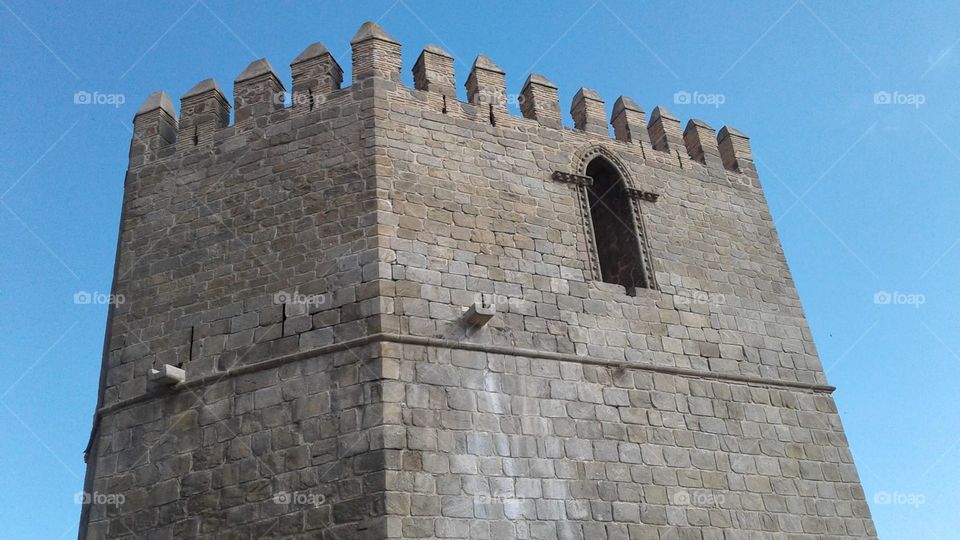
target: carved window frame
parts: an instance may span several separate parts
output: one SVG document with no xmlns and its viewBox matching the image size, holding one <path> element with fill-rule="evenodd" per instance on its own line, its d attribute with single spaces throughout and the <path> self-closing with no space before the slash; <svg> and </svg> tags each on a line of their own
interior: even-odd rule
<svg viewBox="0 0 960 540">
<path fill-rule="evenodd" d="M 620 159 L 609 149 L 599 145 L 590 147 L 578 153 L 574 158 L 571 168 L 575 173 L 557 171 L 553 173 L 553 180 L 570 184 L 574 188 L 582 222 L 589 258 L 589 279 L 595 281 L 603 281 L 597 244 L 589 202 L 589 189 L 593 183 L 593 179 L 586 175 L 587 168 L 594 159 L 602 158 L 615 169 L 630 200 L 631 218 L 633 230 L 638 244 L 642 267 L 643 283 L 632 288 L 658 289 L 650 255 L 649 242 L 643 215 L 642 202 L 656 202 L 660 195 L 639 188 Z M 627 290 L 628 294 L 634 295 L 636 290 Z"/>
</svg>

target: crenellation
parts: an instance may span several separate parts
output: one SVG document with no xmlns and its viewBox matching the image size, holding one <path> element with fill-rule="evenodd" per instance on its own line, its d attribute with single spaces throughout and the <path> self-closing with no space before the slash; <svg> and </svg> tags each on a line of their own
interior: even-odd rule
<svg viewBox="0 0 960 540">
<path fill-rule="evenodd" d="M 687 152 L 693 160 L 705 165 L 709 169 L 722 170 L 724 166 L 721 159 L 717 141 L 716 131 L 703 121 L 696 119 L 690 119 L 684 131 L 683 138 L 686 146 Z"/>
<path fill-rule="evenodd" d="M 721 128 L 718 137 L 718 148 L 723 164 L 727 169 L 738 172 L 753 177 L 757 177 L 757 172 L 753 160 L 748 137 L 735 129 L 725 126 Z"/>
<path fill-rule="evenodd" d="M 230 117 L 230 104 L 214 79 L 207 79 L 197 84 L 181 97 L 181 101 L 177 143 L 178 150 L 211 143 L 215 132 L 229 125 Z"/>
<path fill-rule="evenodd" d="M 351 41 L 353 81 L 355 83 L 371 77 L 378 77 L 399 83 L 401 79 L 402 60 L 401 55 L 401 44 L 394 39 L 375 23 L 368 21 L 362 25 Z"/>
<path fill-rule="evenodd" d="M 590 133 L 609 137 L 610 133 L 607 124 L 604 102 L 597 92 L 582 86 L 575 95 L 572 101 L 570 111 L 576 129 Z"/>
<path fill-rule="evenodd" d="M 680 155 L 680 150 L 686 148 L 680 130 L 680 121 L 671 113 L 660 105 L 653 109 L 649 123 L 648 130 L 651 141 L 652 147 L 656 150 L 673 153 Z"/>
<path fill-rule="evenodd" d="M 235 81 L 235 123 L 246 127 L 212 135 L 229 125 L 229 105 L 223 106 L 223 93 L 212 79 L 201 82 L 181 99 L 188 105 L 185 122 L 180 123 L 179 132 L 186 135 L 176 146 L 177 152 L 187 152 L 192 147 L 211 141 L 216 144 L 252 127 L 248 120 L 262 116 L 260 124 L 284 122 L 290 112 L 298 114 L 331 106 L 326 103 L 336 95 L 342 84 L 342 69 L 323 44 L 314 42 L 290 63 L 293 80 L 292 105 L 288 111 L 283 107 L 284 85 L 266 59 L 253 61 Z M 519 99 L 522 119 L 510 116 L 506 110 L 506 82 L 503 70 L 484 55 L 478 55 L 466 82 L 468 102 L 460 102 L 455 97 L 453 58 L 439 46 L 427 45 L 413 68 L 416 89 L 426 92 L 424 104 L 429 109 L 486 124 L 511 129 L 524 129 L 532 119 L 543 128 L 564 130 L 559 111 L 556 86 L 542 75 L 533 74 L 524 82 Z M 694 136 L 691 125 L 679 136 L 679 120 L 660 106 L 655 109 L 646 127 L 644 111 L 632 99 L 622 96 L 615 103 L 609 124 L 613 126 L 615 140 L 638 145 L 642 158 L 663 162 L 655 155 L 647 155 L 646 146 L 673 154 L 683 162 L 686 154 L 709 169 L 716 169 L 716 160 L 709 158 L 722 152 L 713 153 L 709 142 L 699 144 L 706 152 L 699 151 L 696 142 L 687 145 L 687 139 Z M 355 76 L 381 78 L 398 82 L 400 44 L 374 23 L 365 23 L 353 38 Z M 609 130 L 603 121 L 603 102 L 597 93 L 587 88 L 580 88 L 571 105 L 575 128 L 588 134 L 609 136 Z M 141 152 L 140 165 L 168 156 L 172 150 L 161 144 L 157 151 Z M 724 167 L 733 172 L 741 172 L 734 159 L 727 159 L 720 155 Z M 751 171 L 752 158 L 743 157 L 744 167 Z M 730 142 L 737 141 L 740 149 L 747 139 L 734 137 Z M 200 122 L 191 119 L 196 114 Z"/>
<path fill-rule="evenodd" d="M 520 100 L 519 105 L 524 118 L 535 120 L 543 127 L 558 129 L 562 129 L 562 122 L 557 87 L 548 79 L 540 74 L 531 73 L 524 84 L 520 94 Z"/>
<path fill-rule="evenodd" d="M 340 90 L 343 79 L 343 70 L 332 55 L 322 43 L 317 42 L 309 46 L 294 59 L 290 65 L 292 76 L 292 107 L 295 112 L 304 112 L 313 110 L 321 105 L 333 91 Z"/>
<path fill-rule="evenodd" d="M 260 117 L 284 108 L 284 86 L 274 69 L 265 57 L 251 62 L 247 67 L 234 81 L 234 107 L 235 125 L 239 126 L 249 120 Z"/>
<path fill-rule="evenodd" d="M 435 45 L 430 44 L 424 48 L 413 67 L 414 83 L 416 89 L 440 94 L 451 100 L 456 100 L 454 58 L 445 50 Z"/>
<path fill-rule="evenodd" d="M 505 73 L 501 68 L 485 55 L 479 54 L 475 60 L 465 85 L 467 92 L 467 101 L 476 108 L 477 121 L 485 121 L 492 125 L 497 125 L 497 119 L 504 119 L 508 116 L 506 100 L 506 86 Z"/>
<path fill-rule="evenodd" d="M 615 103 L 610 122 L 613 127 L 616 140 L 641 145 L 641 149 L 650 145 L 650 137 L 647 127 L 645 111 L 630 98 L 625 96 L 620 96 Z"/>
<path fill-rule="evenodd" d="M 176 115 L 172 102 L 167 94 L 161 90 L 151 94 L 137 112 L 134 118 L 134 126 L 129 155 L 131 166 L 142 164 L 153 160 L 157 158 L 161 149 L 175 143 L 178 129 Z"/>
</svg>

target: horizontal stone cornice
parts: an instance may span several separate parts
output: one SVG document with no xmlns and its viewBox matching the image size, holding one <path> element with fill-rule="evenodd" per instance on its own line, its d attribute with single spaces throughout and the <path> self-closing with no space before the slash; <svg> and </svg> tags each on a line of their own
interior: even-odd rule
<svg viewBox="0 0 960 540">
<path fill-rule="evenodd" d="M 685 377 L 766 387 L 821 393 L 832 393 L 837 388 L 829 385 L 791 381 L 733 373 L 723 373 L 684 368 L 643 364 L 635 362 L 611 360 L 574 354 L 460 341 L 447 339 L 388 333 L 379 333 L 278 357 L 191 379 L 187 373 L 187 381 L 177 386 L 119 401 L 100 408 L 96 413 L 97 420 L 103 416 L 162 395 L 199 387 L 244 375 L 272 368 L 322 355 L 364 346 L 375 343 L 394 343 L 457 350 L 465 350 L 493 354 L 517 356 L 608 367 L 674 375 Z"/>
</svg>

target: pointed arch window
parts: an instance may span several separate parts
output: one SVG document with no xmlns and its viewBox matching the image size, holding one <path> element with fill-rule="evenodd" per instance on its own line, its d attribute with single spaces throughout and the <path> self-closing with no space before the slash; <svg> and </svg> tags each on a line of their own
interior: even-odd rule
<svg viewBox="0 0 960 540">
<path fill-rule="evenodd" d="M 630 292 L 637 288 L 653 288 L 653 283 L 649 263 L 645 255 L 646 249 L 642 222 L 637 201 L 628 188 L 626 180 L 615 165 L 602 156 L 596 156 L 587 165 L 585 174 L 593 180 L 586 188 L 589 221 L 594 238 L 596 264 L 602 281 L 623 286 Z"/>
<path fill-rule="evenodd" d="M 554 171 L 551 177 L 555 181 L 567 184 L 574 188 L 583 223 L 585 245 L 588 255 L 587 278 L 623 286 L 631 296 L 640 288 L 657 289 L 643 217 L 642 206 L 649 203 L 656 203 L 660 194 L 638 188 L 634 180 L 629 178 L 626 168 L 614 153 L 601 146 L 591 146 L 576 154 L 572 169 L 577 172 Z"/>
</svg>

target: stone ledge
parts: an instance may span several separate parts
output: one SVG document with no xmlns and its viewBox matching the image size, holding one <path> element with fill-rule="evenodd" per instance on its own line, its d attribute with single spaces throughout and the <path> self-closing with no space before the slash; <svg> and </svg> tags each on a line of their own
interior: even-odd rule
<svg viewBox="0 0 960 540">
<path fill-rule="evenodd" d="M 610 367 L 620 369 L 630 369 L 695 378 L 740 383 L 751 385 L 830 394 L 836 390 L 835 386 L 782 380 L 738 374 L 714 373 L 692 369 L 638 364 L 634 362 L 616 361 L 565 353 L 464 342 L 446 339 L 386 333 L 379 333 L 271 359 L 204 376 L 192 380 L 187 376 L 187 381 L 178 386 L 116 402 L 98 409 L 94 418 L 94 434 L 99 420 L 105 415 L 156 397 L 161 393 L 171 395 L 185 388 L 201 387 L 208 384 L 325 354 L 381 342 L 464 350 L 504 355 L 519 356 Z"/>
</svg>

